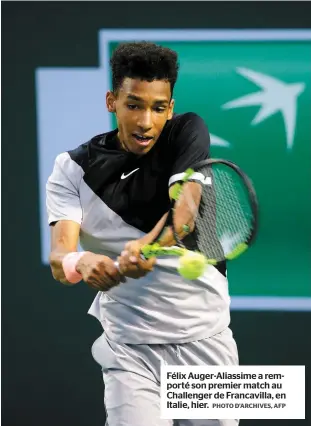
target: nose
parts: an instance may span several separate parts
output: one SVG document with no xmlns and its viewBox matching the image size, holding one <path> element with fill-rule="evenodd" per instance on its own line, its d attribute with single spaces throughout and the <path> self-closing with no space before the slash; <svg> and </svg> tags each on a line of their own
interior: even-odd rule
<svg viewBox="0 0 311 426">
<path fill-rule="evenodd" d="M 140 114 L 137 124 L 141 131 L 146 132 L 152 128 L 152 115 L 151 111 L 145 111 Z"/>
</svg>

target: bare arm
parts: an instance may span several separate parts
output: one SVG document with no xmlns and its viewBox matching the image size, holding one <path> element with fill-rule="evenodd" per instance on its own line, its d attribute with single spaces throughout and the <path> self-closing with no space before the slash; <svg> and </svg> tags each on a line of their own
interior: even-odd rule
<svg viewBox="0 0 311 426">
<path fill-rule="evenodd" d="M 179 238 L 182 239 L 189 233 L 184 230 L 184 225 L 189 226 L 189 232 L 193 232 L 197 212 L 201 197 L 201 191 L 202 189 L 200 184 L 194 182 L 184 183 L 183 194 L 176 203 L 174 217 L 174 224 L 176 232 Z M 149 244 L 153 242 L 163 227 L 168 215 L 167 211 L 151 231 L 139 240 L 142 245 Z M 171 225 L 163 231 L 159 244 L 163 246 L 171 246 L 176 244 Z M 169 193 L 171 199 L 175 184 L 170 189 Z"/>
<path fill-rule="evenodd" d="M 62 220 L 57 222 L 54 226 L 51 226 L 51 250 L 49 258 L 50 265 L 54 279 L 63 283 L 64 284 L 71 285 L 66 279 L 63 271 L 62 262 L 66 254 L 77 251 L 78 245 L 79 235 L 80 229 L 80 225 L 76 222 L 68 220 Z"/>
<path fill-rule="evenodd" d="M 68 285 L 74 285 L 67 281 L 63 269 L 62 263 L 64 258 L 68 253 L 77 251 L 79 238 L 80 225 L 74 221 L 62 220 L 51 226 L 51 251 L 49 259 L 53 277 L 62 283 Z M 108 257 L 90 252 L 85 252 L 83 256 L 77 261 L 76 269 L 81 275 L 83 280 L 92 288 L 99 291 L 106 291 L 125 280 L 120 275 L 112 260 Z"/>
</svg>

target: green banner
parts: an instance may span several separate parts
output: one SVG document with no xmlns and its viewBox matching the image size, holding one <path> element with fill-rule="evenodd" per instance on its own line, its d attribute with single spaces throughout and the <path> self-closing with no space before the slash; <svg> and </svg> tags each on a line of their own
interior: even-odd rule
<svg viewBox="0 0 311 426">
<path fill-rule="evenodd" d="M 287 297 L 295 304 L 292 298 L 311 298 L 311 268 L 310 264 L 311 212 L 310 192 L 311 172 L 310 162 L 311 154 L 311 42 L 300 37 L 277 37 L 275 32 L 269 41 L 260 31 L 258 37 L 232 37 L 207 37 L 190 34 L 188 41 L 185 31 L 177 37 L 174 31 L 168 32 L 166 40 L 163 33 L 157 38 L 154 30 L 152 40 L 177 51 L 181 67 L 179 78 L 174 95 L 177 113 L 194 111 L 204 118 L 210 130 L 212 142 L 211 156 L 227 158 L 239 164 L 253 181 L 260 203 L 260 226 L 257 240 L 253 248 L 239 259 L 230 264 L 228 273 L 231 295 L 236 296 L 252 296 Z M 102 41 L 109 44 L 109 55 L 121 40 L 130 40 L 131 36 L 123 35 Z M 136 34 L 136 39 L 149 39 L 141 31 Z"/>
</svg>

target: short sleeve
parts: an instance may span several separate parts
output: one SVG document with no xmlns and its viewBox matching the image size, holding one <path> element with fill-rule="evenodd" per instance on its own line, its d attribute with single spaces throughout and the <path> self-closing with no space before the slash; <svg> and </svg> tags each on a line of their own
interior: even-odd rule
<svg viewBox="0 0 311 426">
<path fill-rule="evenodd" d="M 179 124 L 172 137 L 173 139 L 172 143 L 173 149 L 173 161 L 169 183 L 170 186 L 179 179 L 181 174 L 198 162 L 209 158 L 210 146 L 210 135 L 207 126 L 202 118 L 198 115 L 194 113 L 187 113 L 182 116 Z"/>
<path fill-rule="evenodd" d="M 54 222 L 62 220 L 71 220 L 81 224 L 82 220 L 82 210 L 79 193 L 79 188 L 81 180 L 83 176 L 83 171 L 81 167 L 71 159 L 67 152 L 57 156 L 52 173 L 48 179 L 46 186 L 46 205 L 49 225 Z"/>
</svg>

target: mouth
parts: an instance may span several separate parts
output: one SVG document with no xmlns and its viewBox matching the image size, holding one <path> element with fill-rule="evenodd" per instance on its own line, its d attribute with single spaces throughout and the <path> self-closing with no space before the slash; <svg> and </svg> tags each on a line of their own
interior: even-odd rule
<svg viewBox="0 0 311 426">
<path fill-rule="evenodd" d="M 148 146 L 149 144 L 153 139 L 153 137 L 152 136 L 148 136 L 142 135 L 135 133 L 132 134 L 132 135 L 138 144 L 142 146 Z"/>
</svg>

